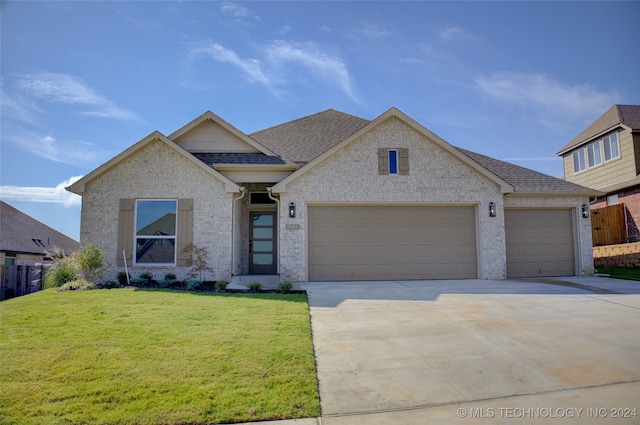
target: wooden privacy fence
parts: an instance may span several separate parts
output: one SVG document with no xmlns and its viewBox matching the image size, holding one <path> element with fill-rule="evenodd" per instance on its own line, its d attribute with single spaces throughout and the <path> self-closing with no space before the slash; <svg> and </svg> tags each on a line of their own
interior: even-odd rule
<svg viewBox="0 0 640 425">
<path fill-rule="evenodd" d="M 624 204 L 618 204 L 602 208 L 591 210 L 591 219 L 593 246 L 600 246 L 618 244 L 622 244 L 627 242 L 626 212 Z"/>
<path fill-rule="evenodd" d="M 24 295 L 42 290 L 42 283 L 44 276 L 44 266 L 14 265 L 12 266 L 0 265 L 0 300 L 4 300 L 10 298 Z"/>
</svg>

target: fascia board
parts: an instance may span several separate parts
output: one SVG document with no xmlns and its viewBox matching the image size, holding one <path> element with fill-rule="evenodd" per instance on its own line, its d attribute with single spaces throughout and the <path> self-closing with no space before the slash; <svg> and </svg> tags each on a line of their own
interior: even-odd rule
<svg viewBox="0 0 640 425">
<path fill-rule="evenodd" d="M 566 190 L 562 191 L 525 191 L 521 192 L 515 191 L 514 192 L 505 194 L 505 196 L 557 196 L 564 197 L 568 196 L 585 197 L 596 197 L 603 196 L 607 193 L 600 191 L 595 190 L 585 191 L 569 191 Z"/>
<path fill-rule="evenodd" d="M 85 192 L 85 188 L 87 183 L 106 172 L 121 162 L 153 141 L 157 140 L 161 141 L 171 148 L 182 155 L 196 165 L 220 180 L 224 183 L 226 192 L 231 193 L 236 193 L 240 191 L 239 186 L 229 179 L 217 171 L 202 162 L 158 131 L 157 130 L 97 168 L 70 186 L 66 187 L 66 190 L 81 195 Z"/>
<path fill-rule="evenodd" d="M 215 122 L 231 133 L 238 137 L 251 146 L 268 156 L 279 156 L 268 149 L 217 115 L 210 111 L 208 111 L 203 114 L 179 129 L 168 136 L 169 140 L 175 140 L 186 133 L 207 120 L 211 120 Z"/>
</svg>

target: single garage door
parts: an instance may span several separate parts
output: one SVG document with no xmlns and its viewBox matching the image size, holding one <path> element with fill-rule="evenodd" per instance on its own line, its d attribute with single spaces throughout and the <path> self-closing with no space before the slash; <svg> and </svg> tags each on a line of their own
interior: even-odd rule
<svg viewBox="0 0 640 425">
<path fill-rule="evenodd" d="M 575 264 L 572 210 L 566 209 L 505 209 L 505 221 L 507 260 L 507 277 L 569 276 L 575 274 Z"/>
<path fill-rule="evenodd" d="M 309 206 L 309 281 L 362 280 L 388 280 L 477 278 L 475 211 L 473 206 L 452 207 L 448 206 L 427 207 L 419 206 Z"/>
</svg>

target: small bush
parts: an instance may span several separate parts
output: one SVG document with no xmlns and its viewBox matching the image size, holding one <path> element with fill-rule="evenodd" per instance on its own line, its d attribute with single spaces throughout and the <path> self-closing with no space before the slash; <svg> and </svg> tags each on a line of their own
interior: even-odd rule
<svg viewBox="0 0 640 425">
<path fill-rule="evenodd" d="M 93 282 L 103 276 L 105 267 L 104 254 L 100 248 L 94 245 L 89 243 L 81 250 L 76 254 L 75 259 L 78 269 L 83 278 L 89 282 Z"/>
<path fill-rule="evenodd" d="M 292 288 L 293 285 L 289 282 L 284 281 L 286 282 L 282 282 L 278 285 L 277 290 L 280 293 L 285 294 L 290 292 Z"/>
<path fill-rule="evenodd" d="M 164 280 L 176 280 L 177 278 L 175 274 L 173 273 L 166 273 L 164 277 Z"/>
<path fill-rule="evenodd" d="M 216 292 L 225 292 L 228 284 L 228 282 L 224 281 L 216 281 L 215 284 L 215 288 Z"/>
<path fill-rule="evenodd" d="M 164 279 L 159 281 L 158 282 L 158 283 L 161 287 L 166 288 L 167 288 L 173 285 L 178 282 L 176 279 Z"/>
<path fill-rule="evenodd" d="M 73 258 L 69 257 L 63 257 L 54 261 L 48 268 L 45 273 L 44 288 L 58 288 L 67 283 L 76 280 L 79 276 L 78 270 L 73 261 Z"/>
<path fill-rule="evenodd" d="M 144 286 L 150 282 L 146 279 L 141 277 L 137 277 L 139 278 L 134 278 L 130 279 L 130 284 L 134 286 Z"/>
<path fill-rule="evenodd" d="M 248 285 L 248 288 L 252 291 L 257 293 L 258 292 L 262 289 L 262 284 L 259 282 L 253 282 Z"/>
<path fill-rule="evenodd" d="M 125 272 L 119 272 L 117 275 L 117 281 L 122 285 L 126 285 L 128 284 L 128 280 L 132 277 Z"/>
<path fill-rule="evenodd" d="M 149 272 L 145 272 L 139 275 L 140 280 L 141 279 L 144 279 L 147 283 L 151 282 L 153 279 L 153 275 Z"/>
<path fill-rule="evenodd" d="M 109 280 L 98 283 L 97 285 L 99 288 L 108 289 L 114 288 L 119 286 L 119 282 L 115 280 Z"/>
<path fill-rule="evenodd" d="M 198 280 L 190 280 L 186 281 L 186 286 L 188 290 L 195 290 L 201 286 L 201 282 Z"/>
<path fill-rule="evenodd" d="M 78 279 L 66 283 L 55 290 L 60 292 L 64 291 L 87 290 L 95 289 L 98 287 L 96 283 L 87 281 L 83 279 Z"/>
</svg>

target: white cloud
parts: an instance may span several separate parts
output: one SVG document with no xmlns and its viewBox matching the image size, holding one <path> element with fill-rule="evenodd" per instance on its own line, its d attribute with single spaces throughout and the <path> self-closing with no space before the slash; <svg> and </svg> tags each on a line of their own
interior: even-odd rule
<svg viewBox="0 0 640 425">
<path fill-rule="evenodd" d="M 194 58 L 203 55 L 208 56 L 221 63 L 229 63 L 238 66 L 246 77 L 250 82 L 264 85 L 270 90 L 277 94 L 277 90 L 273 87 L 273 83 L 264 72 L 260 61 L 253 59 L 242 59 L 233 51 L 217 43 L 210 43 L 197 47 L 191 50 L 188 55 L 189 58 Z"/>
<path fill-rule="evenodd" d="M 289 69 L 286 64 L 301 65 L 314 78 L 323 82 L 328 85 L 337 85 L 345 94 L 353 99 L 357 100 L 352 78 L 345 63 L 339 58 L 328 54 L 318 45 L 314 43 L 291 43 L 283 41 L 276 41 L 264 48 L 264 53 L 266 57 L 262 60 L 251 58 L 242 58 L 235 52 L 217 43 L 212 42 L 192 48 L 187 55 L 188 59 L 195 59 L 201 56 L 207 56 L 221 63 L 228 63 L 237 66 L 245 77 L 252 83 L 263 85 L 279 97 L 282 91 L 277 87 L 294 80 L 288 77 Z"/>
<path fill-rule="evenodd" d="M 233 18 L 237 22 L 243 22 L 249 19 L 256 21 L 260 21 L 260 17 L 254 14 L 247 8 L 236 3 L 230 2 L 223 2 L 220 9 L 223 13 Z"/>
<path fill-rule="evenodd" d="M 342 90 L 346 94 L 352 99 L 357 100 L 351 76 L 346 65 L 340 58 L 332 56 L 322 51 L 320 47 L 313 43 L 295 44 L 282 41 L 278 41 L 267 47 L 267 52 L 269 59 L 273 62 L 289 62 L 298 64 L 303 66 L 311 73 L 322 79 L 329 84 L 336 83 Z"/>
<path fill-rule="evenodd" d="M 43 73 L 39 74 L 27 74 L 17 77 L 17 87 L 25 96 L 43 100 L 47 102 L 81 106 L 90 110 L 81 111 L 81 114 L 126 120 L 139 121 L 139 117 L 134 113 L 118 107 L 110 100 L 98 94 L 95 90 L 80 79 L 72 75 L 51 73 Z"/>
<path fill-rule="evenodd" d="M 569 85 L 556 81 L 544 73 L 529 74 L 509 72 L 499 72 L 487 77 L 481 76 L 474 78 L 475 87 L 485 95 L 498 100 L 519 105 L 535 114 L 536 120 L 543 125 L 554 130 L 563 130 L 571 126 L 571 121 L 581 120 L 598 116 L 614 104 L 620 102 L 620 97 L 617 93 L 609 92 L 602 92 L 587 84 Z"/>
<path fill-rule="evenodd" d="M 54 187 L 32 187 L 10 186 L 0 186 L 0 196 L 3 200 L 12 201 L 36 202 L 45 203 L 57 203 L 62 204 L 66 207 L 78 206 L 81 205 L 81 196 L 68 192 L 65 188 L 79 180 L 83 176 L 74 176 L 60 183 Z"/>
<path fill-rule="evenodd" d="M 358 27 L 353 29 L 353 32 L 367 38 L 373 39 L 390 36 L 393 34 L 387 30 L 380 27 L 372 23 L 368 22 L 364 22 Z"/>
<path fill-rule="evenodd" d="M 464 39 L 468 39 L 470 40 L 478 38 L 471 34 L 456 26 L 451 26 L 437 32 L 437 34 L 440 39 L 447 41 L 451 41 Z"/>
</svg>

